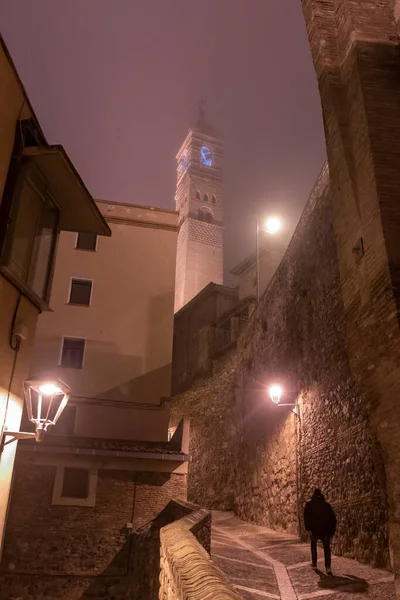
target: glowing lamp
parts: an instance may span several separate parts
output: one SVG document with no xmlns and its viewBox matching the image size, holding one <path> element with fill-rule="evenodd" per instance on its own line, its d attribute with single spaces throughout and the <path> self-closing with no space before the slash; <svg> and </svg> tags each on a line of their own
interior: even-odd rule
<svg viewBox="0 0 400 600">
<path fill-rule="evenodd" d="M 56 385 L 53 383 L 45 383 L 47 384 L 40 385 L 39 388 L 39 392 L 46 396 L 63 393 L 61 389 Z"/>
<path fill-rule="evenodd" d="M 276 404 L 279 404 L 283 391 L 281 386 L 275 384 L 270 386 L 269 391 L 270 397 L 272 401 Z"/>
<path fill-rule="evenodd" d="M 280 231 L 282 227 L 282 222 L 280 218 L 275 216 L 271 216 L 266 219 L 264 223 L 264 231 L 272 235 L 274 235 Z"/>
<path fill-rule="evenodd" d="M 34 437 L 38 442 L 42 441 L 45 433 L 51 427 L 55 425 L 66 406 L 69 400 L 71 393 L 71 389 L 65 383 L 58 379 L 50 379 L 32 378 L 24 382 L 24 395 L 28 418 L 35 426 L 35 433 L 30 432 L 12 431 L 5 429 L 2 434 L 1 451 L 4 446 L 6 436 L 12 437 L 12 441 L 18 439 L 25 439 Z"/>
</svg>

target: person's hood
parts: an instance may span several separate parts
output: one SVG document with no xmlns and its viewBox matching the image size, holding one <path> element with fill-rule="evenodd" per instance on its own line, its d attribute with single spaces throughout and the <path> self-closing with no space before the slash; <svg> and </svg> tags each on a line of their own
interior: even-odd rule
<svg viewBox="0 0 400 600">
<path fill-rule="evenodd" d="M 314 501 L 325 501 L 325 498 L 323 494 L 320 490 L 316 489 L 313 494 L 312 499 Z"/>
</svg>

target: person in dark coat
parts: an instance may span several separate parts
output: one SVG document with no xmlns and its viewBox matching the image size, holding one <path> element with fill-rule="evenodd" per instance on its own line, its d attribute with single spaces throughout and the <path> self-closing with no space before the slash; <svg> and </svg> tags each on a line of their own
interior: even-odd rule
<svg viewBox="0 0 400 600">
<path fill-rule="evenodd" d="M 312 567 L 317 569 L 317 545 L 318 539 L 322 540 L 324 550 L 326 571 L 328 575 L 332 575 L 331 566 L 331 549 L 330 545 L 331 537 L 335 534 L 336 528 L 336 517 L 331 505 L 326 501 L 324 496 L 319 489 L 315 489 L 311 500 L 306 503 L 304 511 L 304 519 L 305 529 L 310 533 L 312 562 Z"/>
</svg>

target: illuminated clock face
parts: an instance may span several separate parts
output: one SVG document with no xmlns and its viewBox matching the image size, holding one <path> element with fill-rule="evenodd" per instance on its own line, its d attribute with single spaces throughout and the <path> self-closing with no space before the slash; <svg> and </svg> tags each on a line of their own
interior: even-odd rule
<svg viewBox="0 0 400 600">
<path fill-rule="evenodd" d="M 212 162 L 213 158 L 211 150 L 206 146 L 202 146 L 200 150 L 200 160 L 201 164 L 210 167 L 212 166 Z"/>
</svg>

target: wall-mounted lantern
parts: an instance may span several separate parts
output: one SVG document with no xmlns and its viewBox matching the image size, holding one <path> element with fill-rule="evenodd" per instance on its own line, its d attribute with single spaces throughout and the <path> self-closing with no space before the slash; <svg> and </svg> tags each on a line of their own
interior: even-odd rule
<svg viewBox="0 0 400 600">
<path fill-rule="evenodd" d="M 298 403 L 281 403 L 281 399 L 283 395 L 283 389 L 280 385 L 276 384 L 272 384 L 269 388 L 269 394 L 271 399 L 274 404 L 281 406 L 288 406 L 293 407 L 292 412 L 296 415 L 298 415 Z"/>
<path fill-rule="evenodd" d="M 6 436 L 11 438 L 10 442 L 15 440 L 22 439 L 35 438 L 37 442 L 42 441 L 45 433 L 49 427 L 54 426 L 68 403 L 71 393 L 71 389 L 63 382 L 57 378 L 51 379 L 32 378 L 24 382 L 24 396 L 28 418 L 35 426 L 35 432 L 27 432 L 3 430 L 1 442 L 1 451 L 4 446 Z"/>
<path fill-rule="evenodd" d="M 279 404 L 282 396 L 283 390 L 281 386 L 276 384 L 274 384 L 270 386 L 269 391 L 270 397 L 272 401 L 276 404 Z"/>
</svg>

